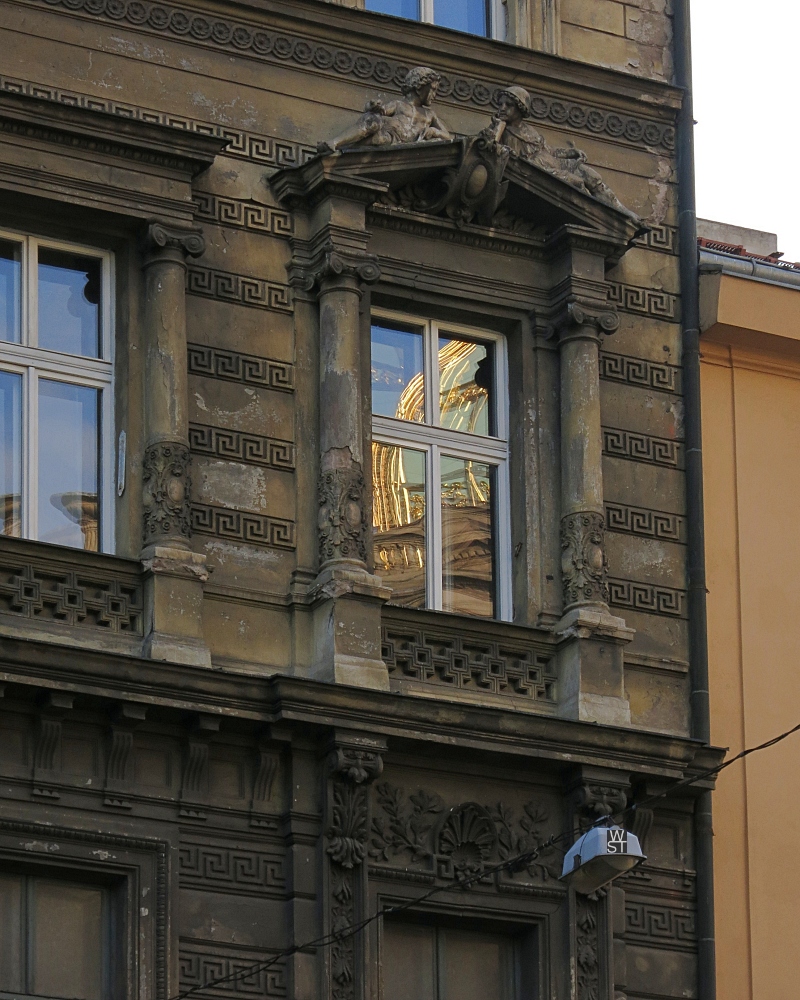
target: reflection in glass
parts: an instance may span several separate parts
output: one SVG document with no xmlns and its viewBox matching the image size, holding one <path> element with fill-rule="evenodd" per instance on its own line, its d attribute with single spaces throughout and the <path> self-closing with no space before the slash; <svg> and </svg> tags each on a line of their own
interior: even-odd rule
<svg viewBox="0 0 800 1000">
<path fill-rule="evenodd" d="M 42 247 L 39 251 L 38 272 L 38 346 L 55 351 L 88 357 L 100 357 L 100 325 L 101 263 L 99 259 Z"/>
<path fill-rule="evenodd" d="M 19 344 L 21 335 L 20 316 L 21 260 L 21 244 L 0 239 L 0 340 Z"/>
<path fill-rule="evenodd" d="M 1 522 L 0 533 L 16 537 L 21 536 L 21 474 L 22 470 L 21 449 L 21 398 L 22 376 L 5 372 L 0 372 L 0 516 Z"/>
<path fill-rule="evenodd" d="M 371 336 L 372 413 L 377 415 L 422 422 L 425 418 L 423 367 L 423 337 L 421 331 L 412 328 L 390 327 L 373 324 Z"/>
<path fill-rule="evenodd" d="M 440 336 L 439 341 L 440 417 L 441 426 L 453 430 L 484 435 L 495 434 L 493 389 L 494 379 L 494 352 L 492 343 L 481 343 L 457 338 L 453 336 Z"/>
<path fill-rule="evenodd" d="M 419 0 L 366 0 L 366 10 L 417 20 L 420 19 Z"/>
<path fill-rule="evenodd" d="M 442 546 L 442 606 L 445 611 L 494 618 L 495 597 L 494 590 L 494 568 L 495 534 L 492 501 L 496 468 L 487 464 L 442 455 L 441 462 Z"/>
<path fill-rule="evenodd" d="M 487 0 L 434 0 L 434 24 L 482 36 L 488 36 L 489 23 Z"/>
<path fill-rule="evenodd" d="M 99 390 L 40 378 L 39 385 L 39 457 L 38 504 L 39 538 L 43 541 L 97 551 L 99 519 L 98 486 L 99 458 Z"/>
<path fill-rule="evenodd" d="M 425 567 L 426 563 L 425 498 L 425 452 L 373 442 L 373 500 L 374 554 L 375 570 L 393 590 L 392 602 L 410 607 L 426 607 Z"/>
</svg>

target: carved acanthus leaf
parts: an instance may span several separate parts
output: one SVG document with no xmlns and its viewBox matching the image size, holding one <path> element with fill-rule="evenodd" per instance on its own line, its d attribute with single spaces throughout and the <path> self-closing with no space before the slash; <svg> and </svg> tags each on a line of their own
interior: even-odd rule
<svg viewBox="0 0 800 1000">
<path fill-rule="evenodd" d="M 360 464 L 354 463 L 348 466 L 327 469 L 320 475 L 318 487 L 318 500 L 319 504 L 318 523 L 320 559 L 322 563 L 336 559 L 357 559 L 365 562 L 367 553 L 367 525 L 364 504 L 364 479 Z"/>
</svg>

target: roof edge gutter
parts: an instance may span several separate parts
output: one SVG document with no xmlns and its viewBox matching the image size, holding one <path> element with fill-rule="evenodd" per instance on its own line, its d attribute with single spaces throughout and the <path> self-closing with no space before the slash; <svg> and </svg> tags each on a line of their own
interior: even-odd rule
<svg viewBox="0 0 800 1000">
<path fill-rule="evenodd" d="M 677 127 L 677 163 L 679 187 L 679 233 L 683 379 L 685 402 L 687 518 L 691 703 L 691 735 L 706 743 L 710 743 L 710 718 L 708 668 L 700 374 L 700 316 L 696 205 L 695 192 L 690 0 L 675 0 L 674 20 L 676 82 L 684 94 Z M 703 791 L 696 802 L 694 822 L 697 880 L 698 1000 L 716 1000 L 715 934 L 713 876 L 713 835 L 710 791 Z"/>
</svg>

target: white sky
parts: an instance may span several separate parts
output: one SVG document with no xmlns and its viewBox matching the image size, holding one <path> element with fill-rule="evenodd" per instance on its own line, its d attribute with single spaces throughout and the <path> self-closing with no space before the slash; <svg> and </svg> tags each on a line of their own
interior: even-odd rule
<svg viewBox="0 0 800 1000">
<path fill-rule="evenodd" d="M 800 0 L 692 0 L 693 65 L 696 160 L 697 216 L 778 234 L 778 246 L 787 260 L 800 261 L 800 115 L 798 86 L 800 62 Z"/>
</svg>

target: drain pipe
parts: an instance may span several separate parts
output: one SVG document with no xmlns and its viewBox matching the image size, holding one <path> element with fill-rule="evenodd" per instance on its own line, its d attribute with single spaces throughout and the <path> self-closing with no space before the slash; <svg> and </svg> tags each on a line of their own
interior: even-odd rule
<svg viewBox="0 0 800 1000">
<path fill-rule="evenodd" d="M 690 13 L 690 0 L 676 0 L 674 14 L 675 55 L 677 83 L 684 93 L 677 129 L 677 158 L 679 189 L 679 232 L 683 383 L 685 407 L 685 438 L 688 529 L 688 593 L 691 694 L 691 735 L 706 744 L 710 742 L 710 732 L 703 497 L 698 260 L 695 193 Z M 716 1000 L 716 979 L 713 878 L 713 834 L 710 790 L 703 790 L 696 801 L 694 823 L 697 880 L 698 1000 Z"/>
</svg>

